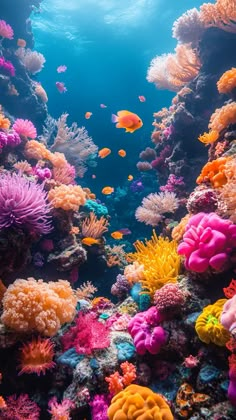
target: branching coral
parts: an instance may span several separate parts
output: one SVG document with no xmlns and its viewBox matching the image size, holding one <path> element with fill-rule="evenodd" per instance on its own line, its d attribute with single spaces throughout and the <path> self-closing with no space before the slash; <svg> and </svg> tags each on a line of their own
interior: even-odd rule
<svg viewBox="0 0 236 420">
<path fill-rule="evenodd" d="M 169 241 L 167 238 L 157 237 L 155 232 L 153 230 L 153 235 L 150 240 L 144 243 L 140 241 L 135 242 L 136 253 L 127 254 L 130 261 L 136 261 L 144 267 L 143 274 L 143 278 L 141 281 L 143 288 L 153 295 L 157 289 L 161 288 L 165 284 L 169 282 L 174 283 L 176 282 L 180 266 L 180 258 L 177 252 L 176 241 Z"/>
<path fill-rule="evenodd" d="M 46 203 L 47 193 L 43 190 L 43 186 L 30 181 L 18 174 L 13 173 L 13 174 L 8 173 L 1 175 L 0 180 L 0 229 L 8 228 L 8 227 L 13 226 L 17 228 L 22 228 L 28 231 L 40 234 L 46 234 L 51 230 L 50 219 L 50 206 Z"/>
<path fill-rule="evenodd" d="M 72 210 L 74 211 L 78 211 L 80 206 L 85 204 L 86 200 L 86 196 L 81 186 L 77 185 L 63 185 L 65 184 L 58 186 L 50 190 L 48 194 L 48 200 L 53 204 L 51 205 L 55 208 L 60 208 L 66 211 Z"/>
<path fill-rule="evenodd" d="M 77 301 L 69 282 L 62 280 L 46 283 L 41 280 L 36 281 L 34 278 L 29 278 L 28 280 L 18 279 L 11 285 L 8 288 L 4 295 L 3 302 L 3 307 L 2 322 L 8 327 L 18 332 L 29 332 L 36 331 L 47 336 L 52 336 L 56 334 L 58 330 L 64 323 L 73 321 Z"/>
<path fill-rule="evenodd" d="M 156 193 L 152 193 L 150 194 L 142 200 L 142 206 L 140 206 L 136 209 L 135 216 L 138 221 L 143 222 L 148 225 L 156 226 L 163 218 L 163 213 L 173 213 L 178 207 L 178 200 L 175 193 L 166 191 L 158 194 Z"/>
<path fill-rule="evenodd" d="M 220 299 L 213 304 L 208 306 L 204 307 L 203 312 L 199 316 L 196 321 L 195 329 L 197 333 L 200 340 L 208 344 L 212 342 L 213 343 L 219 346 L 224 346 L 229 341 L 230 337 L 229 332 L 225 329 L 220 320 L 221 315 L 226 299 Z"/>
<path fill-rule="evenodd" d="M 120 365 L 123 375 L 121 376 L 118 371 L 105 378 L 106 382 L 108 382 L 109 386 L 109 391 L 112 395 L 116 394 L 122 390 L 125 387 L 131 384 L 136 378 L 136 368 L 133 364 L 126 361 Z"/>
<path fill-rule="evenodd" d="M 93 212 L 90 212 L 90 216 L 86 218 L 85 219 L 82 223 L 81 230 L 83 236 L 86 237 L 90 237 L 96 239 L 100 238 L 108 229 L 109 222 L 103 215 L 99 220 L 97 217 Z"/>
<path fill-rule="evenodd" d="M 1 412 L 1 420 L 11 420 L 15 419 L 20 420 L 40 420 L 40 409 L 38 405 L 30 399 L 27 394 L 21 394 L 17 397 L 16 395 L 12 395 L 6 398 L 6 407 Z"/>
<path fill-rule="evenodd" d="M 217 27 L 225 31 L 236 33 L 236 9 L 235 0 L 216 0 L 215 4 L 208 3 L 204 3 L 200 8 L 200 18 L 205 27 Z"/>
</svg>

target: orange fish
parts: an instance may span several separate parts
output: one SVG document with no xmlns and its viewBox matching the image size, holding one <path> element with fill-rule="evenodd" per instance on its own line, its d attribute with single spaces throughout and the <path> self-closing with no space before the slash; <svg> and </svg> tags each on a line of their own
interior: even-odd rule
<svg viewBox="0 0 236 420">
<path fill-rule="evenodd" d="M 91 115 L 92 117 L 92 112 L 86 112 L 85 114 L 85 118 L 88 119 L 90 119 Z"/>
<path fill-rule="evenodd" d="M 23 39 L 19 38 L 17 41 L 17 46 L 23 48 L 27 47 L 26 46 L 26 41 Z"/>
<path fill-rule="evenodd" d="M 114 192 L 114 188 L 109 186 L 107 186 L 103 188 L 102 191 L 103 194 L 108 195 L 112 194 Z"/>
<path fill-rule="evenodd" d="M 117 240 L 119 240 L 123 238 L 123 234 L 122 233 L 118 231 L 115 231 L 111 233 L 111 237 Z"/>
<path fill-rule="evenodd" d="M 128 175 L 128 179 L 127 177 L 128 181 L 132 181 L 133 180 L 133 176 L 132 175 Z"/>
<path fill-rule="evenodd" d="M 122 149 L 121 148 L 118 152 L 119 156 L 124 157 L 126 156 L 126 151 Z"/>
<path fill-rule="evenodd" d="M 138 97 L 140 101 L 141 102 L 145 102 L 146 100 L 146 98 L 145 97 L 141 95 L 142 96 L 138 96 Z"/>
<path fill-rule="evenodd" d="M 98 154 L 100 158 L 104 158 L 108 156 L 111 152 L 111 149 L 104 147 L 106 148 L 101 149 L 98 153 Z"/>
<path fill-rule="evenodd" d="M 92 238 L 93 237 L 87 237 L 83 238 L 81 242 L 82 242 L 82 244 L 89 246 L 96 244 L 99 244 L 100 242 L 100 240 Z"/>
<path fill-rule="evenodd" d="M 112 122 L 115 123 L 117 128 L 125 128 L 125 131 L 128 132 L 132 133 L 138 129 L 142 127 L 143 123 L 139 116 L 136 114 L 126 110 L 122 110 L 117 113 L 117 115 L 112 114 Z"/>
</svg>

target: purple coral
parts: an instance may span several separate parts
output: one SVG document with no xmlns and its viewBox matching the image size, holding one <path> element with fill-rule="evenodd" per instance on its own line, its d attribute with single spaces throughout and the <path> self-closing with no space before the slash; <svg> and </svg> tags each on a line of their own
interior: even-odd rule
<svg viewBox="0 0 236 420">
<path fill-rule="evenodd" d="M 109 399 L 104 395 L 95 395 L 93 399 L 90 404 L 90 405 L 92 409 L 92 419 L 95 420 L 108 420 L 107 411 L 110 404 L 110 397 Z"/>
<path fill-rule="evenodd" d="M 168 178 L 167 183 L 165 186 L 161 186 L 160 189 L 160 191 L 165 192 L 176 192 L 180 189 L 183 189 L 185 186 L 184 178 L 182 176 L 180 177 L 175 176 L 177 175 L 171 174 L 170 174 Z"/>
<path fill-rule="evenodd" d="M 0 176 L 0 229 L 4 229 L 11 226 L 25 229 L 38 234 L 46 234 L 51 230 L 50 221 L 50 205 L 46 202 L 47 195 L 42 186 L 30 181 L 18 174 L 11 174 L 7 173 Z"/>
<path fill-rule="evenodd" d="M 1 73 L 7 76 L 11 76 L 11 77 L 15 76 L 15 69 L 13 65 L 10 61 L 5 60 L 5 58 L 4 57 L 0 57 L 0 73 Z"/>
<path fill-rule="evenodd" d="M 230 256 L 233 250 L 236 246 L 236 226 L 229 220 L 224 220 L 214 213 L 207 214 L 202 212 L 191 217 L 186 227 L 185 233 L 183 236 L 183 242 L 178 247 L 178 254 L 186 256 L 185 265 L 188 270 L 201 273 L 205 271 L 209 268 L 219 271 L 226 268 L 230 265 Z"/>
<path fill-rule="evenodd" d="M 116 282 L 112 285 L 111 289 L 111 293 L 119 299 L 121 300 L 126 298 L 130 289 L 130 284 L 124 275 L 118 274 L 116 278 Z"/>
<path fill-rule="evenodd" d="M 0 148 L 2 148 L 5 146 L 15 147 L 21 143 L 21 139 L 19 135 L 13 130 L 7 132 L 1 131 L 0 134 Z"/>
</svg>

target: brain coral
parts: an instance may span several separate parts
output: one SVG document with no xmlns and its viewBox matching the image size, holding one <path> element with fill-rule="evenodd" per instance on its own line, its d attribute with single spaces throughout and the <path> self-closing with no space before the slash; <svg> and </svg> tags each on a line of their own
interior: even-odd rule
<svg viewBox="0 0 236 420">
<path fill-rule="evenodd" d="M 72 321 L 75 315 L 76 301 L 77 300 L 68 281 L 61 280 L 47 283 L 42 280 L 36 280 L 33 278 L 26 279 L 18 279 L 11 285 L 8 288 L 4 295 L 2 303 L 3 307 L 2 322 L 8 327 L 18 332 L 29 332 L 36 331 L 47 336 L 52 336 L 56 334 L 62 324 Z"/>
<path fill-rule="evenodd" d="M 127 387 L 122 391 L 117 394 L 112 400 L 107 412 L 109 420 L 126 420 L 130 419 L 143 420 L 175 420 L 168 405 L 165 401 L 161 395 L 154 393 L 151 389 L 137 385 L 132 384 Z"/>
</svg>

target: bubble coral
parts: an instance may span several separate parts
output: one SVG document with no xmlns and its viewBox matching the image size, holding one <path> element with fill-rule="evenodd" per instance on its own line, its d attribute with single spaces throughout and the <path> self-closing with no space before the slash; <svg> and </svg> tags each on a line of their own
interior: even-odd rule
<svg viewBox="0 0 236 420">
<path fill-rule="evenodd" d="M 197 184 L 205 183 L 210 182 L 214 189 L 215 188 L 219 188 L 223 186 L 227 181 L 226 174 L 225 175 L 226 166 L 227 162 L 232 158 L 229 157 L 221 157 L 217 159 L 209 162 L 203 167 L 201 173 L 196 180 Z"/>
<path fill-rule="evenodd" d="M 12 284 L 8 288 L 4 295 L 3 302 L 3 307 L 2 322 L 8 327 L 18 332 L 23 332 L 21 333 L 36 331 L 44 335 L 49 336 L 55 335 L 61 326 L 65 323 L 73 320 L 75 313 L 77 300 L 68 281 L 60 280 L 56 282 L 52 282 L 46 283 L 41 280 L 36 280 L 33 278 L 28 278 L 28 280 L 22 279 L 18 279 Z"/>
<path fill-rule="evenodd" d="M 236 68 L 233 68 L 229 70 L 223 73 L 223 74 L 220 78 L 217 83 L 217 88 L 219 93 L 226 94 L 230 93 L 232 90 L 236 88 Z"/>
<path fill-rule="evenodd" d="M 224 346 L 230 340 L 230 335 L 226 328 L 222 325 L 221 320 L 221 316 L 224 304 L 226 303 L 226 299 L 219 299 L 214 304 L 204 307 L 203 312 L 199 316 L 196 321 L 195 328 L 197 333 L 200 340 L 207 344 L 213 343 L 219 346 Z"/>
<path fill-rule="evenodd" d="M 39 234 L 47 234 L 51 229 L 49 211 L 50 213 L 50 206 L 46 201 L 47 195 L 42 186 L 30 181 L 19 174 L 13 173 L 14 174 L 7 173 L 0 176 L 0 229 L 7 228 L 13 226 L 17 228 L 21 228 Z"/>
<path fill-rule="evenodd" d="M 231 221 L 220 218 L 217 214 L 213 213 L 206 214 L 202 212 L 191 217 L 186 227 L 186 231 L 183 237 L 183 242 L 178 247 L 178 253 L 185 256 L 185 267 L 189 270 L 201 273 L 205 271 L 209 268 L 219 271 L 225 268 L 230 264 L 230 256 L 232 249 L 236 247 L 236 227 Z"/>
<path fill-rule="evenodd" d="M 80 206 L 85 204 L 86 200 L 86 195 L 81 186 L 77 185 L 60 185 L 50 190 L 48 194 L 48 200 L 53 204 L 51 205 L 55 208 L 60 208 L 66 211 L 72 210 L 74 211 L 78 211 Z"/>
<path fill-rule="evenodd" d="M 54 344 L 48 339 L 43 339 L 39 337 L 34 339 L 30 342 L 24 343 L 22 348 L 19 350 L 21 351 L 20 358 L 20 365 L 21 371 L 20 369 L 19 375 L 27 373 L 28 374 L 36 373 L 39 376 L 42 372 L 43 376 L 47 370 L 54 368 L 57 364 L 53 362 L 54 352 Z"/>
<path fill-rule="evenodd" d="M 138 420 L 175 420 L 168 405 L 165 401 L 161 395 L 154 393 L 151 389 L 137 385 L 132 384 L 134 385 L 130 385 L 120 392 L 115 396 L 113 398 L 107 412 L 109 420 L 127 420 L 131 418 Z"/>
<path fill-rule="evenodd" d="M 16 119 L 14 123 L 12 128 L 20 135 L 28 137 L 33 139 L 37 136 L 37 132 L 35 127 L 31 121 L 22 119 Z"/>
</svg>

